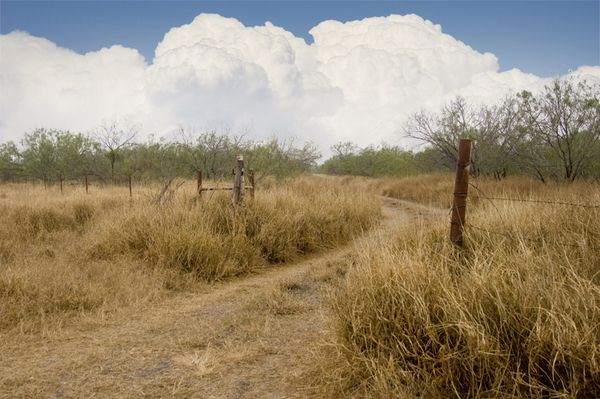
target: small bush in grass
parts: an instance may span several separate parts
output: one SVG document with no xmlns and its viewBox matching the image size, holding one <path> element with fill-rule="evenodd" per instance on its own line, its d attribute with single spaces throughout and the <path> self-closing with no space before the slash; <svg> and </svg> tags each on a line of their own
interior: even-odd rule
<svg viewBox="0 0 600 399">
<path fill-rule="evenodd" d="M 91 220 L 95 212 L 94 206 L 87 202 L 78 202 L 73 205 L 74 213 L 74 217 L 76 222 L 79 226 L 83 226 Z"/>
</svg>

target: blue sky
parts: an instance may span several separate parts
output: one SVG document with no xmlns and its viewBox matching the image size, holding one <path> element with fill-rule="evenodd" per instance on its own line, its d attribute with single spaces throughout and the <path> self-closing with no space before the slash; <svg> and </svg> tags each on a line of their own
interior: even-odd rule
<svg viewBox="0 0 600 399">
<path fill-rule="evenodd" d="M 491 103 L 522 90 L 538 92 L 559 76 L 600 85 L 600 1 L 314 1 L 0 1 L 0 6 L 0 142 L 20 139 L 24 133 L 39 127 L 88 132 L 107 119 L 142 126 L 140 137 L 171 137 L 182 125 L 195 132 L 218 126 L 235 131 L 251 126 L 257 140 L 275 135 L 315 142 L 323 151 L 339 141 L 352 141 L 362 146 L 385 142 L 410 146 L 400 128 L 413 112 L 438 109 L 460 95 L 472 103 Z"/>
<path fill-rule="evenodd" d="M 27 31 L 32 35 L 47 38 L 62 47 L 69 48 L 81 54 L 117 44 L 137 49 L 151 64 L 156 46 L 170 29 L 191 22 L 199 13 L 216 13 L 222 16 L 236 18 L 246 26 L 264 25 L 267 20 L 312 43 L 310 29 L 323 21 L 331 19 L 343 22 L 377 16 L 416 14 L 441 26 L 443 31 L 482 53 L 491 52 L 499 58 L 500 72 L 514 68 L 543 77 L 561 75 L 582 65 L 598 65 L 600 56 L 600 2 L 592 1 L 349 1 L 146 1 L 4 1 L 0 2 L 1 12 L 1 33 L 5 34 L 17 29 Z"/>
</svg>

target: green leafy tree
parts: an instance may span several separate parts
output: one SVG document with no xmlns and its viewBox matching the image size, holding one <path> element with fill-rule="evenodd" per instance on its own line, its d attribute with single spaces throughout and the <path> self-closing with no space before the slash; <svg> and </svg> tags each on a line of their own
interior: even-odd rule
<svg viewBox="0 0 600 399">
<path fill-rule="evenodd" d="M 329 174 L 367 176 L 372 177 L 397 176 L 404 176 L 430 170 L 429 166 L 419 165 L 416 154 L 411 151 L 407 151 L 398 146 L 392 146 L 385 142 L 378 146 L 369 146 L 361 149 L 356 144 L 349 142 L 335 144 L 331 149 L 334 155 L 323 163 L 319 168 L 320 172 Z"/>
<path fill-rule="evenodd" d="M 209 129 L 203 131 L 191 126 L 187 126 L 181 125 L 177 131 L 176 134 L 181 159 L 187 167 L 189 173 L 192 173 L 199 169 L 203 171 L 206 177 L 229 174 L 236 154 L 246 152 L 251 148 L 252 143 L 246 139 L 252 128 L 251 126 L 242 126 L 236 129 L 226 124 L 216 124 Z"/>
<path fill-rule="evenodd" d="M 20 153 L 15 143 L 11 141 L 0 144 L 0 169 L 1 179 L 4 181 L 10 181 L 14 182 L 20 180 L 23 174 L 23 171 Z"/>
<path fill-rule="evenodd" d="M 421 111 L 412 115 L 404 127 L 405 135 L 419 140 L 427 144 L 431 150 L 435 151 L 444 165 L 453 169 L 456 164 L 459 140 L 465 138 L 473 140 L 471 172 L 489 174 L 499 178 L 509 173 L 524 173 L 545 182 L 549 179 L 571 181 L 581 177 L 597 178 L 598 174 L 598 160 L 600 156 L 600 104 L 598 98 L 600 88 L 582 83 L 575 85 L 570 79 L 555 79 L 551 86 L 546 86 L 543 92 L 537 96 L 525 91 L 515 96 L 510 96 L 496 106 L 470 106 L 460 96 L 442 108 L 439 113 Z"/>
<path fill-rule="evenodd" d="M 351 175 L 356 174 L 355 159 L 360 149 L 358 145 L 349 141 L 345 142 L 340 142 L 333 145 L 330 148 L 333 154 L 331 158 L 325 161 L 320 170 L 327 174 L 338 175 Z"/>
<path fill-rule="evenodd" d="M 67 179 L 76 179 L 87 173 L 94 157 L 96 144 L 89 138 L 81 134 L 74 134 L 67 131 L 51 130 L 40 128 L 31 133 L 26 133 L 21 143 L 24 149 L 20 152 L 22 166 L 25 175 L 35 177 L 46 182 L 56 181 L 60 178 Z"/>
<path fill-rule="evenodd" d="M 367 157 L 371 159 L 367 174 L 372 177 L 399 176 L 404 176 L 416 173 L 417 171 L 412 151 L 406 151 L 400 147 L 396 146 L 392 146 L 384 142 L 379 148 L 369 147 L 361 151 L 360 157 Z"/>
<path fill-rule="evenodd" d="M 161 139 L 158 143 L 151 140 L 146 143 L 134 144 L 126 149 L 122 168 L 125 175 L 132 175 L 145 181 L 162 180 L 175 176 L 180 176 L 191 177 L 195 171 L 190 169 L 186 163 L 182 149 L 181 143 L 171 142 Z"/>
<path fill-rule="evenodd" d="M 311 142 L 307 142 L 303 144 L 299 144 L 297 138 L 293 137 L 284 139 L 281 139 L 273 135 L 269 140 L 263 141 L 255 141 L 246 143 L 245 156 L 246 166 L 255 170 L 256 177 L 255 181 L 257 182 L 268 176 L 274 176 L 277 178 L 283 178 L 295 176 L 309 171 L 316 166 L 316 161 L 322 157 L 315 144 Z"/>
</svg>

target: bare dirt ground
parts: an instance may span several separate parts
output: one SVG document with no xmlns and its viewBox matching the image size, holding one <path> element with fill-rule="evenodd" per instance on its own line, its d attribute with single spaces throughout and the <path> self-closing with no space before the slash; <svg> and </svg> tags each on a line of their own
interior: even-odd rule
<svg viewBox="0 0 600 399">
<path fill-rule="evenodd" d="M 342 284 L 349 258 L 368 240 L 376 240 L 420 215 L 429 215 L 436 210 L 384 197 L 384 223 L 377 229 L 343 248 L 305 258 L 297 263 L 273 267 L 221 283 L 207 285 L 192 293 L 179 293 L 162 302 L 139 309 L 130 309 L 104 320 L 97 317 L 81 317 L 57 330 L 34 335 L 0 335 L 0 398 L 106 398 L 173 397 L 196 398 L 322 398 L 324 393 L 318 382 L 322 372 L 320 358 L 328 356 L 326 342 L 332 334 L 327 323 L 327 307 L 323 304 L 328 285 Z"/>
</svg>

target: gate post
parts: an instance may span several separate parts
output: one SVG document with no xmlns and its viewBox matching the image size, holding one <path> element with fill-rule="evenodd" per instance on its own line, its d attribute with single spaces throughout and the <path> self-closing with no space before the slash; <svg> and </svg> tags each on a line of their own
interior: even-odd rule
<svg viewBox="0 0 600 399">
<path fill-rule="evenodd" d="M 232 201 L 234 208 L 242 201 L 243 197 L 243 180 L 244 182 L 243 173 L 243 166 L 244 164 L 243 159 L 243 155 L 239 154 L 236 156 L 235 177 L 233 189 L 233 194 Z"/>
<path fill-rule="evenodd" d="M 202 170 L 198 169 L 197 172 L 197 186 L 198 196 L 202 197 Z"/>
<path fill-rule="evenodd" d="M 249 171 L 249 175 L 250 193 L 250 197 L 253 198 L 254 198 L 255 192 L 254 171 L 254 169 L 250 169 Z"/>
</svg>

